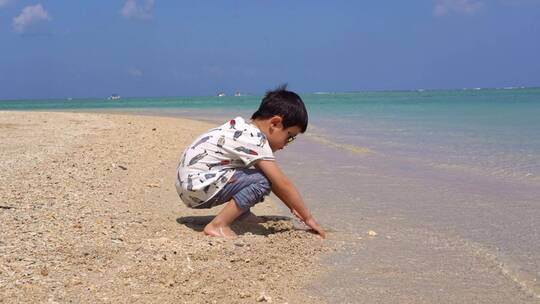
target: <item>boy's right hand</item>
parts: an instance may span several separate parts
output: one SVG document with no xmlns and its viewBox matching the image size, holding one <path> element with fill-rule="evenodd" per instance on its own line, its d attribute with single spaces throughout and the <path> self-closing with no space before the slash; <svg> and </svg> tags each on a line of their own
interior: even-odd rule
<svg viewBox="0 0 540 304">
<path fill-rule="evenodd" d="M 310 217 L 304 221 L 307 226 L 308 226 L 317 232 L 323 239 L 326 238 L 326 233 L 322 227 L 318 224 L 314 218 L 315 217 Z"/>
<path fill-rule="evenodd" d="M 302 219 L 305 224 L 317 232 L 322 238 L 326 238 L 326 233 L 311 215 L 304 203 L 298 191 L 294 185 L 284 174 L 275 161 L 265 160 L 260 160 L 254 165 L 259 169 L 260 169 L 269 180 L 272 185 L 272 191 L 290 208 L 294 215 Z"/>
<path fill-rule="evenodd" d="M 291 211 L 295 217 L 297 217 L 300 221 L 308 226 L 317 232 L 323 239 L 326 237 L 326 233 L 322 227 L 317 223 L 313 217 L 308 218 L 308 220 L 301 219 L 303 218 L 301 216 L 296 210 L 292 209 L 291 210 Z"/>
</svg>

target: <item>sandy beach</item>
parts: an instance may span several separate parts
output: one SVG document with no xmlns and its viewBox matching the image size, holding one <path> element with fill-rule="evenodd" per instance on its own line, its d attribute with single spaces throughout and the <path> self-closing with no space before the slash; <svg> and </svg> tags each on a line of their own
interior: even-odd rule
<svg viewBox="0 0 540 304">
<path fill-rule="evenodd" d="M 174 173 L 180 153 L 197 135 L 213 126 L 207 123 L 181 119 L 107 114 L 28 112 L 0 112 L 0 171 L 0 303 L 67 303 L 116 303 L 120 302 L 151 303 L 250 303 L 261 302 L 284 303 L 318 303 L 322 301 L 302 289 L 325 270 L 318 264 L 323 252 L 330 251 L 329 245 L 313 234 L 293 228 L 293 223 L 274 206 L 279 202 L 267 201 L 254 209 L 254 213 L 265 216 L 267 222 L 261 225 L 241 223 L 233 228 L 241 235 L 236 241 L 205 237 L 200 231 L 218 210 L 190 210 L 181 203 L 174 188 Z"/>
</svg>

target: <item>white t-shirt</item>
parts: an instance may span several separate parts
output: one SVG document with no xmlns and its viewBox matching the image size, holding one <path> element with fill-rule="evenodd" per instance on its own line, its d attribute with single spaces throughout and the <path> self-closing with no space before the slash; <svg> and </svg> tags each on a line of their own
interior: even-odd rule
<svg viewBox="0 0 540 304">
<path fill-rule="evenodd" d="M 207 201 L 220 191 L 233 175 L 237 168 L 246 168 L 252 166 L 256 160 L 271 160 L 275 159 L 266 137 L 255 125 L 248 123 L 241 117 L 237 117 L 228 122 L 199 136 L 183 153 L 177 169 L 176 189 L 182 200 L 188 207 L 194 207 Z"/>
</svg>

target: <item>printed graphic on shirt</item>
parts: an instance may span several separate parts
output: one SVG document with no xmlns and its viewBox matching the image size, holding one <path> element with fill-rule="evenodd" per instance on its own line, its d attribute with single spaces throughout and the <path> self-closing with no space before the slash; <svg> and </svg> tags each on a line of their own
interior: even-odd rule
<svg viewBox="0 0 540 304">
<path fill-rule="evenodd" d="M 197 163 L 197 162 L 203 158 L 207 155 L 209 154 L 205 151 L 201 153 L 197 155 L 196 155 L 190 160 L 189 165 L 190 166 Z"/>
<path fill-rule="evenodd" d="M 219 127 L 212 129 L 198 137 L 184 152 L 177 168 L 177 175 L 176 188 L 181 198 L 187 206 L 194 207 L 207 201 L 217 194 L 229 180 L 237 168 L 251 167 L 259 159 L 274 160 L 274 156 L 266 137 L 256 126 L 248 123 L 241 117 L 236 117 Z"/>
<path fill-rule="evenodd" d="M 259 154 L 255 151 L 242 146 L 235 148 L 235 150 L 241 152 L 253 155 L 257 155 Z"/>
<path fill-rule="evenodd" d="M 199 145 L 205 142 L 209 139 L 213 137 L 211 136 L 206 136 L 204 137 L 194 144 L 191 148 L 192 149 L 194 149 Z"/>
</svg>

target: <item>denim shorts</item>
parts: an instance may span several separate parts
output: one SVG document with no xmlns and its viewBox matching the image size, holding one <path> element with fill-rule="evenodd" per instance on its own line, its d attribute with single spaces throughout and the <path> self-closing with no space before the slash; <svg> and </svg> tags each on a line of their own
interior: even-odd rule
<svg viewBox="0 0 540 304">
<path fill-rule="evenodd" d="M 267 177 L 259 170 L 246 168 L 242 169 L 237 169 L 232 177 L 226 185 L 211 199 L 195 207 L 197 209 L 211 208 L 225 203 L 233 199 L 241 210 L 247 211 L 256 204 L 263 201 L 265 196 L 269 194 L 271 189 L 271 184 Z"/>
</svg>

